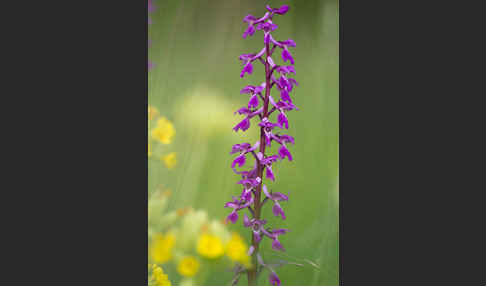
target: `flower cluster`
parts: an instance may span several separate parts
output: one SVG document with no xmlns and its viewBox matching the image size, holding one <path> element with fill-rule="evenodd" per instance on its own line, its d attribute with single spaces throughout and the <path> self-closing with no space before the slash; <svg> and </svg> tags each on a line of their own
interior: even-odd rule
<svg viewBox="0 0 486 286">
<path fill-rule="evenodd" d="M 159 116 L 159 111 L 153 106 L 148 107 L 149 130 L 148 153 L 148 157 L 151 158 L 153 154 L 152 146 L 154 142 L 160 149 L 164 148 L 161 146 L 171 144 L 173 138 L 175 134 L 175 129 L 173 124 L 166 118 L 162 116 Z M 176 166 L 177 162 L 177 156 L 175 152 L 170 152 L 170 153 L 158 156 L 159 159 L 163 161 L 168 169 L 172 169 Z M 153 124 L 155 120 L 155 127 L 151 128 Z"/>
<path fill-rule="evenodd" d="M 272 248 L 276 250 L 284 250 L 279 240 L 279 236 L 286 233 L 289 229 L 272 229 L 266 226 L 267 220 L 260 218 L 262 206 L 268 201 L 273 203 L 272 211 L 275 216 L 285 219 L 285 214 L 281 205 L 282 201 L 288 201 L 288 196 L 282 193 L 269 191 L 263 181 L 264 177 L 275 182 L 276 177 L 272 167 L 274 163 L 285 159 L 292 161 L 293 157 L 288 148 L 289 143 L 294 144 L 294 137 L 280 132 L 289 128 L 287 113 L 293 110 L 298 110 L 289 94 L 299 82 L 289 76 L 296 73 L 294 66 L 294 59 L 288 48 L 297 46 L 293 40 L 278 41 L 273 38 L 271 32 L 279 28 L 273 21 L 274 15 L 285 15 L 288 11 L 290 6 L 285 5 L 275 9 L 267 5 L 267 11 L 263 17 L 259 18 L 248 14 L 242 21 L 248 24 L 242 38 L 254 35 L 257 29 L 263 31 L 263 47 L 259 52 L 239 55 L 243 67 L 240 74 L 242 78 L 247 74 L 252 74 L 255 63 L 261 62 L 265 69 L 265 81 L 258 85 L 249 85 L 241 89 L 240 93 L 249 95 L 248 104 L 237 110 L 234 114 L 244 115 L 243 120 L 234 126 L 233 131 L 245 131 L 249 129 L 253 118 L 259 118 L 257 125 L 260 129 L 260 139 L 253 144 L 247 143 L 235 144 L 229 154 L 237 154 L 231 166 L 235 173 L 241 176 L 242 194 L 238 197 L 233 197 L 232 201 L 226 203 L 225 207 L 233 209 L 226 219 L 233 223 L 237 222 L 240 210 L 247 209 L 253 217 L 251 218 L 244 214 L 243 222 L 244 226 L 250 228 L 252 232 L 252 244 L 249 251 L 257 262 L 259 266 L 268 268 L 270 272 L 269 280 L 272 285 L 280 285 L 280 281 L 274 270 L 266 264 L 258 253 L 258 246 L 263 237 L 267 237 L 272 240 Z M 277 154 L 271 155 L 265 153 L 266 148 L 271 146 L 274 141 L 279 145 Z M 249 285 L 253 285 L 258 269 L 248 270 L 248 277 Z M 274 52 L 280 48 L 282 61 L 287 64 L 278 65 L 275 61 Z M 247 156 L 254 157 L 254 163 L 248 170 L 238 170 L 248 162 Z M 279 98 L 269 93 L 274 86 L 279 91 Z M 269 119 L 272 114 L 276 114 L 276 122 Z"/>
<path fill-rule="evenodd" d="M 171 282 L 168 279 L 168 275 L 164 273 L 163 269 L 160 267 L 154 264 L 148 264 L 149 275 L 148 284 L 150 286 L 171 286 Z M 152 272 L 151 276 L 150 272 Z"/>
<path fill-rule="evenodd" d="M 171 279 L 181 278 L 180 285 L 198 285 L 204 277 L 202 269 L 209 269 L 209 265 L 213 265 L 217 262 L 225 261 L 235 265 L 242 265 L 247 268 L 251 268 L 250 257 L 248 253 L 248 247 L 241 236 L 235 232 L 230 232 L 223 221 L 208 218 L 207 212 L 190 208 L 179 209 L 167 213 L 168 201 L 172 193 L 167 190 L 163 191 L 158 190 L 150 196 L 148 206 L 149 262 L 164 266 L 171 274 Z M 171 268 L 181 276 L 172 275 Z"/>
</svg>

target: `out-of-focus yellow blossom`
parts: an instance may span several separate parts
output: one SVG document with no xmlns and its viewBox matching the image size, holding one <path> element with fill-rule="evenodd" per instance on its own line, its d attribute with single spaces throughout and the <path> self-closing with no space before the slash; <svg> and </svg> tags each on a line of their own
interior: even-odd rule
<svg viewBox="0 0 486 286">
<path fill-rule="evenodd" d="M 166 155 L 161 158 L 164 162 L 166 166 L 168 169 L 172 169 L 176 166 L 177 162 L 177 157 L 175 152 L 172 152 Z"/>
<path fill-rule="evenodd" d="M 233 261 L 238 262 L 242 264 L 246 267 L 250 267 L 250 258 L 248 255 L 248 248 L 244 241 L 243 240 L 240 235 L 239 235 L 235 232 L 233 232 L 231 238 L 227 244 L 226 247 L 226 255 Z"/>
<path fill-rule="evenodd" d="M 162 117 L 157 120 L 157 124 L 156 126 L 151 132 L 152 137 L 165 144 L 170 144 L 172 140 L 172 138 L 175 134 L 175 129 L 172 123 L 164 117 Z"/>
<path fill-rule="evenodd" d="M 207 233 L 203 233 L 200 237 L 197 244 L 197 252 L 204 257 L 214 259 L 219 257 L 223 255 L 224 253 L 224 249 L 223 244 L 220 238 L 216 236 Z"/>
<path fill-rule="evenodd" d="M 149 120 L 153 120 L 154 119 L 159 115 L 159 111 L 153 106 L 149 105 L 148 108 L 148 116 Z"/>
<path fill-rule="evenodd" d="M 148 146 L 148 157 L 151 157 L 152 155 L 151 145 L 149 141 Z"/>
<path fill-rule="evenodd" d="M 179 263 L 177 269 L 180 274 L 187 277 L 191 277 L 195 275 L 199 270 L 200 265 L 198 260 L 195 257 L 191 256 L 185 256 Z"/>
<path fill-rule="evenodd" d="M 175 243 L 175 236 L 171 233 L 166 234 L 168 235 L 163 236 L 162 234 L 158 234 L 154 235 L 150 249 L 150 255 L 153 261 L 157 263 L 164 263 L 168 261 L 172 258 L 172 249 Z"/>
<path fill-rule="evenodd" d="M 151 265 L 149 263 L 149 270 L 151 267 L 152 271 L 152 275 L 151 278 L 149 282 L 150 285 L 159 286 L 171 286 L 171 282 L 168 279 L 168 275 L 164 273 L 163 269 L 155 264 Z"/>
</svg>

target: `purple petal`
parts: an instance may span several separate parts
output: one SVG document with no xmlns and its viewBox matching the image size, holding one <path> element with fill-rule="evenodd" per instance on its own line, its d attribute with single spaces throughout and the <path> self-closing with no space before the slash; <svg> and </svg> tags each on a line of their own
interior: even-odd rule
<svg viewBox="0 0 486 286">
<path fill-rule="evenodd" d="M 291 47 L 296 47 L 296 43 L 291 39 L 287 39 L 289 40 L 279 42 L 282 43 L 284 45 Z"/>
<path fill-rule="evenodd" d="M 254 251 L 254 249 L 255 249 L 253 245 L 252 244 L 249 248 L 248 252 L 248 256 L 251 256 Z"/>
<path fill-rule="evenodd" d="M 237 113 L 241 115 L 242 114 L 249 114 L 252 112 L 248 109 L 249 108 L 243 107 L 239 109 L 235 112 L 235 114 Z"/>
<path fill-rule="evenodd" d="M 235 209 L 239 207 L 239 204 L 235 202 L 227 202 L 227 204 L 226 202 L 224 206 L 225 208 L 227 207 Z"/>
<path fill-rule="evenodd" d="M 241 167 L 245 164 L 246 160 L 246 158 L 244 154 L 241 155 L 235 158 L 233 162 L 232 163 L 232 168 L 234 168 L 237 163 L 239 167 Z"/>
<path fill-rule="evenodd" d="M 287 49 L 283 49 L 282 54 L 282 58 L 285 63 L 287 60 L 291 60 L 290 61 L 292 65 L 294 64 L 294 60 L 292 56 L 288 50 Z"/>
<path fill-rule="evenodd" d="M 278 201 L 279 201 L 283 200 L 288 201 L 288 196 L 280 192 L 275 192 L 273 193 L 272 194 L 273 200 Z"/>
<path fill-rule="evenodd" d="M 288 68 L 286 69 L 290 72 L 289 73 L 297 74 L 296 73 L 294 66 L 290 65 L 286 67 Z"/>
<path fill-rule="evenodd" d="M 255 240 L 257 243 L 261 241 L 261 236 L 259 232 L 257 231 L 253 231 L 254 236 Z"/>
<path fill-rule="evenodd" d="M 275 104 L 276 108 L 285 110 L 286 111 L 290 111 L 294 109 L 297 110 L 299 110 L 294 104 L 290 102 L 289 103 L 282 101 L 280 101 Z"/>
<path fill-rule="evenodd" d="M 248 27 L 243 34 L 243 38 L 245 38 L 249 35 L 251 36 L 255 33 L 255 29 L 253 25 L 251 24 L 249 24 Z"/>
<path fill-rule="evenodd" d="M 250 14 L 248 14 L 248 15 L 244 17 L 243 22 L 249 23 L 249 24 L 254 21 L 258 19 L 254 16 Z"/>
<path fill-rule="evenodd" d="M 266 34 L 277 29 L 279 27 L 270 20 L 264 23 L 259 23 L 257 26 L 257 30 L 263 30 L 267 33 Z M 269 42 L 269 39 L 268 38 L 268 42 L 264 42 L 267 43 Z"/>
<path fill-rule="evenodd" d="M 282 5 L 280 8 L 272 10 L 277 14 L 282 15 L 283 15 L 288 12 L 289 8 L 289 6 L 287 5 Z"/>
<path fill-rule="evenodd" d="M 266 169 L 266 178 L 271 179 L 269 180 L 275 181 L 275 177 L 273 172 L 271 166 L 267 166 Z"/>
<path fill-rule="evenodd" d="M 287 78 L 283 75 L 281 75 L 279 79 L 279 86 L 282 88 L 287 88 L 287 90 L 290 86 L 291 87 L 290 83 L 289 83 Z"/>
<path fill-rule="evenodd" d="M 287 157 L 289 161 L 292 161 L 293 158 L 291 154 L 288 150 L 285 145 L 282 145 L 280 149 L 279 150 L 279 154 L 281 159 L 285 159 L 283 158 Z"/>
<path fill-rule="evenodd" d="M 289 128 L 287 116 L 286 118 L 286 115 L 282 112 L 281 111 L 277 117 L 277 121 L 281 128 L 284 128 L 284 126 L 287 130 Z"/>
<path fill-rule="evenodd" d="M 240 94 L 250 94 L 254 92 L 255 88 L 254 86 L 250 85 L 247 86 L 240 90 Z"/>
<path fill-rule="evenodd" d="M 277 238 L 274 238 L 272 242 L 272 249 L 277 250 L 285 251 L 284 250 L 284 248 L 283 247 Z"/>
<path fill-rule="evenodd" d="M 236 210 L 232 210 L 234 211 L 232 212 L 228 215 L 227 220 L 231 221 L 233 224 L 237 222 L 238 218 L 238 214 L 237 214 Z"/>
<path fill-rule="evenodd" d="M 269 121 L 267 117 L 263 118 L 261 122 L 257 124 L 260 126 L 271 129 L 275 126 L 276 126 L 275 124 Z"/>
<path fill-rule="evenodd" d="M 282 74 L 286 74 L 290 72 L 289 71 L 285 66 L 279 66 L 274 70 L 277 72 Z"/>
<path fill-rule="evenodd" d="M 250 126 L 250 122 L 248 118 L 245 118 L 232 129 L 236 132 L 240 129 L 243 131 L 246 131 Z"/>
<path fill-rule="evenodd" d="M 292 85 L 298 86 L 299 85 L 297 81 L 295 79 L 291 78 L 290 78 L 288 80 L 292 87 L 294 86 Z"/>
<path fill-rule="evenodd" d="M 271 141 L 273 133 L 270 131 L 264 130 L 264 134 L 266 143 L 270 148 L 271 145 Z"/>
<path fill-rule="evenodd" d="M 275 203 L 273 207 L 272 206 L 272 211 L 275 216 L 278 217 L 280 215 L 285 221 L 286 217 L 283 210 L 280 205 L 276 202 Z"/>
<path fill-rule="evenodd" d="M 274 236 L 278 236 L 284 234 L 290 230 L 287 229 L 276 229 L 272 231 L 272 233 Z"/>
<path fill-rule="evenodd" d="M 252 198 L 252 194 L 251 189 L 244 189 L 242 193 L 241 198 L 246 201 L 251 201 Z"/>
<path fill-rule="evenodd" d="M 252 146 L 248 143 L 242 143 L 240 144 L 236 144 L 232 146 L 232 150 L 231 150 L 230 154 L 233 154 L 239 152 L 248 150 Z"/>
<path fill-rule="evenodd" d="M 248 105 L 248 108 L 253 108 L 251 107 L 255 108 L 257 107 L 259 103 L 258 96 L 259 95 L 255 94 L 250 98 Z"/>
<path fill-rule="evenodd" d="M 258 94 L 262 92 L 264 88 L 265 87 L 260 86 L 256 86 L 253 92 L 256 94 Z"/>
<path fill-rule="evenodd" d="M 239 56 L 239 60 L 241 60 L 243 64 L 247 62 L 247 61 L 252 59 L 255 55 L 256 54 L 242 54 Z"/>
<path fill-rule="evenodd" d="M 252 64 L 250 63 L 252 62 L 248 62 L 244 67 L 240 74 L 240 77 L 243 78 L 245 73 L 252 74 L 253 68 Z"/>
<path fill-rule="evenodd" d="M 290 103 L 292 103 L 292 101 L 287 90 L 286 89 L 282 89 L 280 94 L 281 100 L 286 101 Z"/>
<path fill-rule="evenodd" d="M 295 144 L 294 138 L 293 137 L 289 135 L 283 134 L 284 135 L 279 135 L 280 139 L 284 142 L 289 142 L 293 144 Z"/>
<path fill-rule="evenodd" d="M 251 224 L 250 220 L 246 214 L 245 212 L 244 216 L 243 221 L 244 226 L 247 227 L 251 226 Z"/>
<path fill-rule="evenodd" d="M 278 276 L 277 276 L 275 272 L 272 271 L 269 276 L 269 281 L 271 285 L 276 286 L 280 286 L 281 284 L 281 283 Z"/>
</svg>

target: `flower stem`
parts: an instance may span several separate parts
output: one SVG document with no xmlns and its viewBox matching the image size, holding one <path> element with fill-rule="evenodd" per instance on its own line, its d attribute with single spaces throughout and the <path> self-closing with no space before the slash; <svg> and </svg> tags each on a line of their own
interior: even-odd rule
<svg viewBox="0 0 486 286">
<path fill-rule="evenodd" d="M 264 61 L 265 67 L 266 82 L 265 89 L 265 93 L 263 111 L 263 118 L 268 117 L 268 112 L 270 89 L 270 77 L 271 73 L 268 61 L 267 59 L 270 54 L 269 47 L 269 43 L 265 43 L 265 48 L 266 56 Z M 254 248 L 252 255 L 253 268 L 248 270 L 248 286 L 257 286 L 257 276 L 258 264 L 257 257 L 259 249 L 259 242 L 256 242 L 255 236 L 252 231 L 252 245 Z M 255 196 L 254 205 L 254 218 L 258 220 L 260 219 L 262 203 L 261 200 L 261 193 L 263 182 L 263 173 L 264 167 L 257 159 L 257 173 L 261 180 L 257 188 Z M 265 152 L 266 142 L 265 138 L 264 127 L 261 127 L 260 136 L 260 151 L 265 157 Z"/>
</svg>

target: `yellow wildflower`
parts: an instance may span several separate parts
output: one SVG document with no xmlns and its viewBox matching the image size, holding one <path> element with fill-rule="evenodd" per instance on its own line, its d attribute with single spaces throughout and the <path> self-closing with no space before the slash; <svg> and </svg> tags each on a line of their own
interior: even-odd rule
<svg viewBox="0 0 486 286">
<path fill-rule="evenodd" d="M 241 237 L 241 236 L 234 232 L 226 246 L 226 253 L 229 258 L 233 261 L 238 262 L 242 264 L 247 267 L 251 266 L 250 265 L 250 258 L 247 253 L 248 253 L 248 248 L 247 246 Z"/>
<path fill-rule="evenodd" d="M 175 243 L 175 236 L 171 233 L 164 236 L 160 234 L 155 234 L 150 247 L 150 255 L 153 261 L 159 263 L 164 263 L 168 261 L 172 258 L 172 249 Z"/>
<path fill-rule="evenodd" d="M 151 267 L 152 269 L 152 273 L 151 280 L 149 284 L 156 286 L 171 286 L 171 282 L 168 279 L 168 275 L 164 273 L 163 269 L 160 267 L 154 264 L 151 266 L 149 264 L 149 268 Z"/>
<path fill-rule="evenodd" d="M 203 233 L 199 239 L 197 245 L 197 252 L 201 255 L 208 258 L 213 258 L 211 259 L 217 258 L 223 255 L 224 253 L 224 249 L 223 244 L 220 238 L 211 234 Z"/>
<path fill-rule="evenodd" d="M 186 256 L 188 257 L 184 257 L 179 263 L 177 269 L 180 274 L 187 277 L 191 277 L 197 274 L 200 265 L 198 260 L 195 257 L 191 256 Z"/>
<path fill-rule="evenodd" d="M 172 169 L 176 166 L 177 162 L 177 157 L 175 152 L 172 152 L 167 155 L 166 155 L 161 158 L 164 162 L 165 164 L 168 169 Z"/>
<path fill-rule="evenodd" d="M 175 134 L 175 129 L 172 123 L 164 117 L 162 117 L 157 120 L 157 124 L 156 126 L 151 132 L 152 137 L 156 139 L 165 144 L 170 144 L 172 140 L 172 138 Z"/>
</svg>

